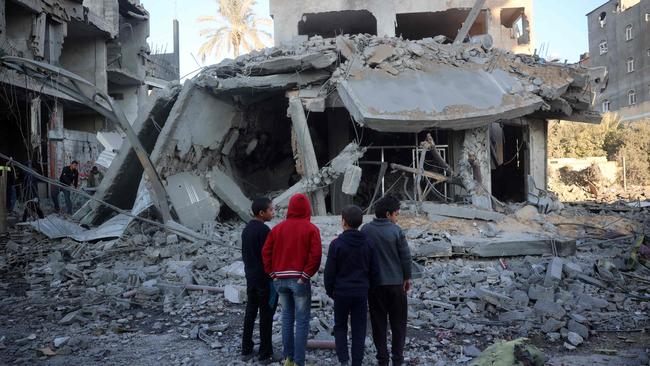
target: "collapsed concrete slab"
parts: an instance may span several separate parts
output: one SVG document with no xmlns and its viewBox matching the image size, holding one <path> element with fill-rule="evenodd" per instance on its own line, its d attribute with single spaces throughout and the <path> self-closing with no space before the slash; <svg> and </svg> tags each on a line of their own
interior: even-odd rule
<svg viewBox="0 0 650 366">
<path fill-rule="evenodd" d="M 499 239 L 471 240 L 463 240 L 463 247 L 459 248 L 463 250 L 467 254 L 479 257 L 501 257 L 514 256 L 537 255 L 544 255 L 548 254 L 552 255 L 565 256 L 575 255 L 576 249 L 576 240 L 564 240 L 533 238 L 510 239 L 504 238 Z"/>
<path fill-rule="evenodd" d="M 251 210 L 251 200 L 246 197 L 236 182 L 228 175 L 219 169 L 215 167 L 211 172 L 208 178 L 209 185 L 213 192 L 244 221 L 247 222 L 252 219 Z"/>
<path fill-rule="evenodd" d="M 133 149 L 128 141 L 123 142 L 118 153 L 113 160 L 104 178 L 100 183 L 95 194 L 95 198 L 124 209 L 131 209 L 136 196 L 143 169 Z M 180 88 L 173 88 L 168 90 L 163 90 L 155 94 L 153 99 L 141 109 L 136 120 L 133 124 L 133 128 L 144 148 L 151 154 L 160 132 L 159 128 L 163 126 L 180 92 Z M 93 201 L 89 201 L 79 210 L 75 214 L 73 218 L 83 224 L 97 225 L 104 221 L 113 211 Z"/>
<path fill-rule="evenodd" d="M 544 102 L 539 96 L 524 93 L 524 87 L 516 78 L 501 70 L 495 70 L 491 73 L 479 69 L 459 68 L 446 65 L 433 65 L 420 71 L 406 71 L 395 76 L 381 70 L 366 69 L 355 77 L 341 82 L 337 89 L 343 103 L 350 112 L 357 123 L 383 132 L 418 132 L 428 128 L 444 128 L 460 130 L 482 126 L 501 119 L 511 119 L 534 113 Z"/>
</svg>

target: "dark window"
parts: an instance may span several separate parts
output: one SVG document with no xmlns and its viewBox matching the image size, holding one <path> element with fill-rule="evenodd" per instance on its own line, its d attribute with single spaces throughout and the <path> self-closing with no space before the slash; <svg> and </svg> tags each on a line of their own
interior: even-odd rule
<svg viewBox="0 0 650 366">
<path fill-rule="evenodd" d="M 470 11 L 469 9 L 450 9 L 442 12 L 433 12 L 405 13 L 396 15 L 397 25 L 395 32 L 397 36 L 401 36 L 406 39 L 415 40 L 443 35 L 453 40 L 460 30 Z M 487 34 L 487 10 L 482 10 L 469 32 L 469 36 Z"/>
<path fill-rule="evenodd" d="M 365 33 L 377 35 L 377 23 L 376 19 L 372 13 L 366 10 L 347 10 L 345 11 L 339 11 L 316 13 L 309 13 L 303 14 L 302 19 L 298 24 L 298 34 L 303 35 L 312 36 L 319 35 L 326 38 L 334 37 L 343 34 L 354 34 Z"/>
</svg>

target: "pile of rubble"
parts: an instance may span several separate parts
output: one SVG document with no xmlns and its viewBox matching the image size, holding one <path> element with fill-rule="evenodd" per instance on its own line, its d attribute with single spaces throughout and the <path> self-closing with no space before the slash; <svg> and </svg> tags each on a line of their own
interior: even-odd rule
<svg viewBox="0 0 650 366">
<path fill-rule="evenodd" d="M 543 336 L 543 343 L 573 349 L 602 333 L 611 331 L 632 332 L 648 328 L 648 299 L 646 292 L 650 271 L 641 264 L 648 254 L 642 233 L 649 228 L 627 218 L 629 213 L 596 215 L 583 210 L 568 209 L 560 214 L 540 215 L 529 205 L 509 215 L 473 210 L 474 218 L 453 218 L 463 212 L 452 206 L 436 210 L 444 219 L 420 215 L 410 205 L 405 211 L 401 222 L 414 255 L 417 277 L 409 297 L 409 335 L 407 356 L 413 361 L 427 364 L 468 361 L 479 354 L 481 349 L 500 338 Z M 93 337 L 112 342 L 129 342 L 149 334 L 174 334 L 181 339 L 199 339 L 209 347 L 205 354 L 175 358 L 177 364 L 197 364 L 201 359 L 226 360 L 238 352 L 241 316 L 245 299 L 243 266 L 238 249 L 242 223 L 236 222 L 220 223 L 204 231 L 211 233 L 211 241 L 189 241 L 145 223 L 134 222 L 121 238 L 90 243 L 66 239 L 50 240 L 26 228 L 13 230 L 10 239 L 2 242 L 0 270 L 3 274 L 0 307 L 4 322 L 11 322 L 13 330 L 6 328 L 0 336 L 0 358 L 12 362 L 29 362 L 38 357 L 104 357 L 107 352 L 93 348 Z M 311 329 L 313 340 L 331 341 L 333 321 L 332 301 L 326 296 L 319 275 L 314 278 Z M 313 222 L 320 228 L 325 247 L 340 231 L 338 217 L 313 217 Z M 489 250 L 477 251 L 465 250 L 482 239 L 489 240 Z M 320 350 L 315 353 L 321 362 L 334 361 L 334 353 Z M 280 331 L 279 312 L 276 316 L 274 340 L 279 349 Z M 542 247 L 540 255 L 525 255 L 530 248 Z M 26 309 L 29 323 L 15 318 Z M 521 227 L 528 227 L 528 239 L 521 239 Z M 556 238 L 548 253 L 545 238 Z M 561 247 L 562 238 L 572 238 L 568 247 Z M 650 214 L 642 209 L 636 214 L 647 218 Z M 373 347 L 367 347 L 368 357 L 373 357 Z M 519 240 L 517 248 L 506 244 Z M 531 236 L 540 241 L 533 246 Z M 503 253 L 494 256 L 493 249 Z"/>
<path fill-rule="evenodd" d="M 620 200 L 625 201 L 647 201 L 650 197 L 650 186 L 642 186 L 630 185 L 624 188 L 621 182 L 612 182 L 603 177 L 597 165 L 593 165 L 578 171 L 563 168 L 554 173 L 549 175 L 549 180 L 548 185 L 550 190 L 557 194 L 560 199 L 564 202 L 579 202 L 592 201 L 612 203 Z"/>
</svg>

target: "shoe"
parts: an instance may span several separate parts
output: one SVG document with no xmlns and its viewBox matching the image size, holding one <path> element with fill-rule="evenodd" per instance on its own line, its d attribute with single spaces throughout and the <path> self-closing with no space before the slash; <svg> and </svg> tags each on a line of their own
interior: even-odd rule
<svg viewBox="0 0 650 366">
<path fill-rule="evenodd" d="M 260 357 L 258 360 L 258 362 L 264 365 L 268 365 L 269 364 L 278 362 L 282 361 L 282 357 L 276 354 L 272 354 L 269 356 Z"/>
<path fill-rule="evenodd" d="M 283 365 L 286 366 L 296 366 L 296 365 L 290 358 L 286 358 Z"/>
<path fill-rule="evenodd" d="M 347 361 L 343 362 L 342 363 L 341 361 L 340 366 L 349 366 L 349 362 Z"/>
<path fill-rule="evenodd" d="M 246 353 L 242 353 L 241 356 L 241 360 L 245 362 L 250 361 L 254 356 L 253 352 L 250 352 Z"/>
</svg>

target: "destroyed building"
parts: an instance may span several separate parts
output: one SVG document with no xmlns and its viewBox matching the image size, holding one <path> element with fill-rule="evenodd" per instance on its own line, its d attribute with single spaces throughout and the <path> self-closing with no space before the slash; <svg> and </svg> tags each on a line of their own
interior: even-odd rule
<svg viewBox="0 0 650 366">
<path fill-rule="evenodd" d="M 400 222 L 412 252 L 414 281 L 409 294 L 407 363 L 421 365 L 467 364 L 470 360 L 529 358 L 529 349 L 518 347 L 524 336 L 551 354 L 550 364 L 595 364 L 604 359 L 610 364 L 647 365 L 648 210 L 639 203 L 559 208 L 546 192 L 546 118 L 597 123 L 601 115 L 590 112 L 593 85 L 587 70 L 578 65 L 553 64 L 539 58 L 493 47 L 492 35 L 470 38 L 444 35 L 408 40 L 404 36 L 356 34 L 333 37 L 317 35 L 258 51 L 205 68 L 198 76 L 182 84 L 151 90 L 151 97 L 139 105 L 130 136 L 122 143 L 94 197 L 75 214 L 76 223 L 55 215 L 13 227 L 0 245 L 0 322 L 10 325 L 0 331 L 0 362 L 15 364 L 137 364 L 218 365 L 238 362 L 246 283 L 239 242 L 252 197 L 266 193 L 282 209 L 288 197 L 297 192 L 310 193 L 324 247 L 341 231 L 339 217 L 322 215 L 337 212 L 350 201 L 367 208 L 385 191 L 405 199 Z M 313 278 L 308 347 L 334 347 L 332 305 L 317 275 Z M 336 362 L 330 349 L 311 349 L 308 357 L 318 365 L 330 365 Z M 280 323 L 275 319 L 273 341 L 275 349 L 281 349 Z M 153 175 L 141 159 L 140 148 L 146 151 L 157 171 Z M 3 65 L 25 71 L 15 59 L 3 60 Z M 177 223 L 164 217 L 168 199 Z M 509 352 L 499 347 L 498 339 L 512 339 Z M 42 80 L 64 78 L 44 69 Z M 160 180 L 166 188 L 162 198 L 154 187 Z M 482 208 L 439 203 L 470 202 Z M 365 347 L 368 361 L 375 355 L 373 347 Z M 528 202 L 503 206 L 499 201 Z"/>
<path fill-rule="evenodd" d="M 270 10 L 274 23 L 274 39 L 276 45 L 285 45 L 295 41 L 304 41 L 309 37 L 318 35 L 328 39 L 343 34 L 366 34 L 392 37 L 396 36 L 413 41 L 435 36 L 443 35 L 451 39 L 455 38 L 476 2 L 472 0 L 399 1 L 395 0 L 381 1 L 370 0 L 360 1 L 336 1 L 332 2 L 312 1 L 270 0 Z M 472 37 L 490 35 L 495 47 L 517 53 L 534 54 L 533 22 L 533 0 L 482 0 L 475 21 L 469 25 L 468 35 Z"/>
<path fill-rule="evenodd" d="M 97 92 L 110 95 L 131 122 L 136 119 L 139 107 L 149 98 L 149 90 L 166 87 L 171 81 L 179 80 L 178 63 L 178 41 L 173 54 L 153 55 L 147 43 L 149 32 L 149 14 L 138 0 L 3 0 L 0 4 L 0 54 L 42 62 L 72 72 L 93 84 Z M 0 137 L 0 151 L 25 164 L 29 163 L 46 176 L 58 178 L 62 167 L 74 160 L 79 161 L 82 179 L 94 163 L 108 168 L 110 157 L 120 148 L 110 141 L 120 141 L 120 136 L 111 136 L 114 129 L 104 117 L 74 98 L 10 68 L 1 68 L 0 73 L 0 101 L 2 133 Z M 41 197 L 47 197 L 47 191 L 43 183 L 39 188 Z"/>
<path fill-rule="evenodd" d="M 541 205 L 546 184 L 546 118 L 552 118 L 597 123 L 601 115 L 589 111 L 591 96 L 587 71 L 579 66 L 550 64 L 533 56 L 513 54 L 482 43 L 448 43 L 445 36 L 413 41 L 359 34 L 325 39 L 316 35 L 303 44 L 270 48 L 212 65 L 181 87 L 162 91 L 141 113 L 133 126 L 157 169 L 179 222 L 196 230 L 223 214 L 248 219 L 249 199 L 260 194 L 270 194 L 280 208 L 292 193 L 310 192 L 316 215 L 336 213 L 349 202 L 369 207 L 374 199 L 388 191 L 415 201 L 466 202 L 491 210 L 493 201 L 534 202 Z M 96 197 L 127 210 L 133 206 L 142 171 L 131 150 L 121 149 Z M 99 224 L 107 218 L 111 211 L 92 201 L 75 215 L 81 222 Z"/>
</svg>

